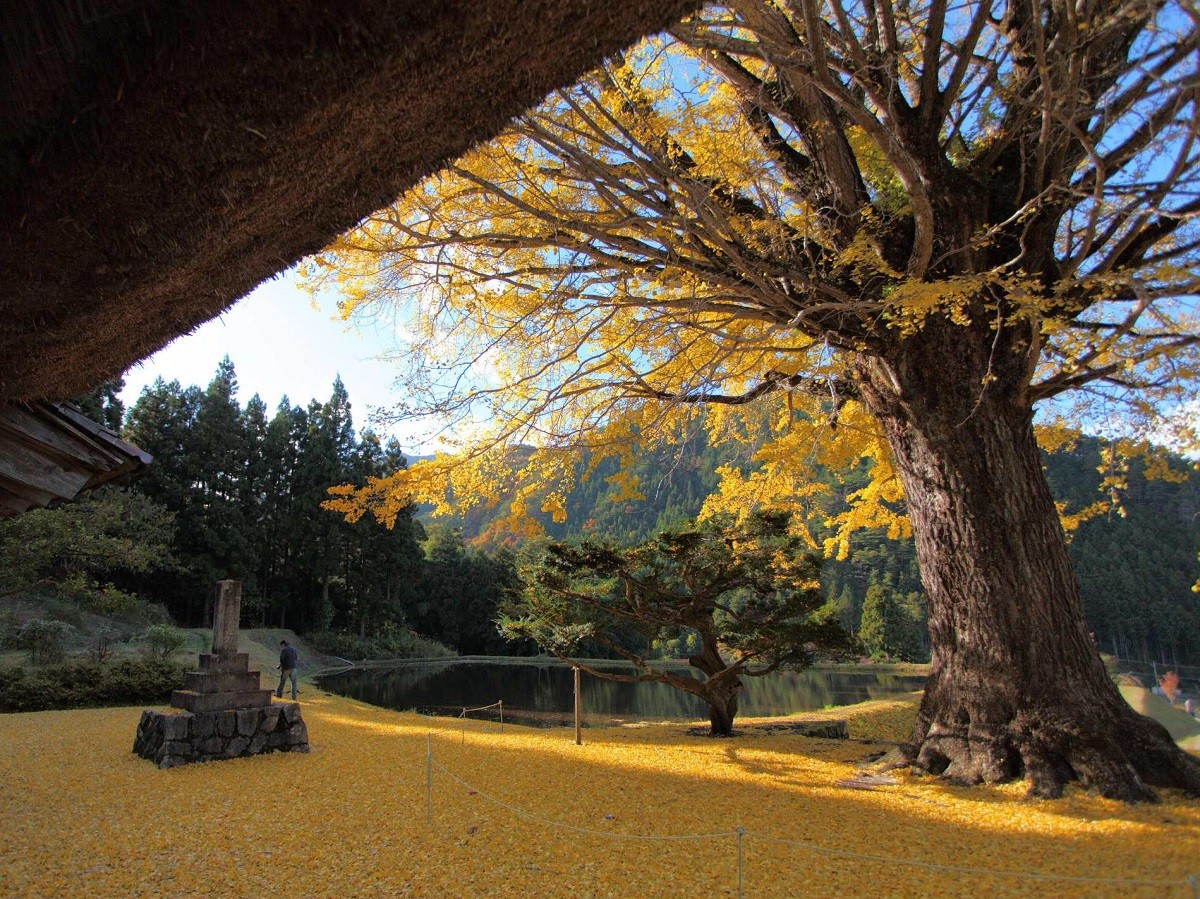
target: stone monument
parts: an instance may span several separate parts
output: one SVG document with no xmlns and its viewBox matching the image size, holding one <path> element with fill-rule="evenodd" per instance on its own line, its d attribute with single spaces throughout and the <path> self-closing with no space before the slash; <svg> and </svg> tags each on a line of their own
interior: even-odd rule
<svg viewBox="0 0 1200 899">
<path fill-rule="evenodd" d="M 249 654 L 237 652 L 242 582 L 229 580 L 219 582 L 211 652 L 199 655 L 199 670 L 185 674 L 185 689 L 173 691 L 170 711 L 144 710 L 132 751 L 164 768 L 195 762 L 241 757 L 275 751 L 308 751 L 307 731 L 297 702 L 273 703 L 271 690 L 261 688 L 259 671 L 249 671 Z"/>
</svg>

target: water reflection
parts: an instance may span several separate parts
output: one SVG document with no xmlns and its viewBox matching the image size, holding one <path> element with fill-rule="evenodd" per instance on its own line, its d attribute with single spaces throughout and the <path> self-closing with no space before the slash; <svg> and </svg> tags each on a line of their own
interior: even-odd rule
<svg viewBox="0 0 1200 899">
<path fill-rule="evenodd" d="M 570 668 L 555 661 L 517 663 L 507 659 L 451 660 L 354 669 L 318 679 L 326 690 L 386 708 L 456 716 L 465 708 L 484 706 L 503 700 L 505 720 L 549 726 L 573 723 L 573 677 Z M 774 716 L 889 697 L 923 688 L 923 676 L 817 669 L 797 672 L 780 672 L 766 677 L 746 679 L 739 714 L 743 716 Z M 599 679 L 584 673 L 581 680 L 586 722 L 595 725 L 632 720 L 693 720 L 707 717 L 707 707 L 698 698 L 658 683 L 626 684 Z M 601 670 L 630 671 L 625 665 L 604 663 Z M 469 717 L 497 717 L 496 709 L 469 714 Z M 685 664 L 680 671 L 692 673 Z"/>
</svg>

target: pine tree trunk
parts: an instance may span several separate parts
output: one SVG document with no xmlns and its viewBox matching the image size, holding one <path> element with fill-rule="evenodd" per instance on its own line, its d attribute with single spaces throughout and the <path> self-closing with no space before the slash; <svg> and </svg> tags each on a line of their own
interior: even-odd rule
<svg viewBox="0 0 1200 899">
<path fill-rule="evenodd" d="M 939 377 L 943 396 L 954 390 L 954 362 L 948 354 L 918 373 L 906 368 L 893 369 L 885 386 L 878 367 L 864 379 L 863 399 L 881 422 L 903 482 L 929 606 L 932 666 L 913 733 L 887 764 L 938 774 L 960 785 L 1003 781 L 1024 775 L 1034 796 L 1056 797 L 1072 779 L 1108 797 L 1132 801 L 1154 799 L 1150 786 L 1175 787 L 1200 796 L 1200 764 L 1179 749 L 1161 725 L 1132 711 L 1109 678 L 1085 623 L 1079 590 L 1033 434 L 1031 408 L 998 390 L 981 389 L 976 378 L 973 397 L 939 401 Z"/>
<path fill-rule="evenodd" d="M 728 667 L 721 655 L 716 637 L 711 631 L 700 630 L 701 650 L 688 658 L 689 664 L 706 675 L 706 679 L 695 692 L 709 705 L 711 735 L 728 737 L 733 735 L 733 722 L 738 710 L 738 700 L 742 685 L 740 680 Z"/>
<path fill-rule="evenodd" d="M 710 732 L 712 736 L 733 737 L 733 724 L 738 708 L 737 694 L 730 697 L 713 698 L 709 699 Z"/>
</svg>

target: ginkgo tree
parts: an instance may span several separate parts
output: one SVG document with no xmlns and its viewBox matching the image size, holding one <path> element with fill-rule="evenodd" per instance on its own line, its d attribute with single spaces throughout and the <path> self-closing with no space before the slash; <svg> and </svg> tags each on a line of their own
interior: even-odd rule
<svg viewBox="0 0 1200 899">
<path fill-rule="evenodd" d="M 1148 800 L 1158 785 L 1200 794 L 1200 764 L 1179 750 L 1162 727 L 1133 713 L 1110 682 L 1088 632 L 1058 513 L 1040 465 L 1034 410 L 1051 436 L 1074 414 L 1145 439 L 1190 395 L 1197 373 L 1198 54 L 1197 9 L 1175 0 L 741 0 L 704 11 L 563 91 L 339 240 L 309 266 L 311 284 L 338 287 L 346 315 L 395 314 L 408 397 L 396 414 L 431 413 L 473 428 L 461 449 L 359 490 L 343 489 L 331 504 L 354 517 L 369 509 L 384 519 L 414 497 L 442 503 L 498 502 L 513 467 L 512 505 L 519 513 L 540 489 L 545 510 L 560 515 L 579 449 L 629 460 L 640 443 L 703 424 L 716 439 L 760 439 L 753 466 L 728 466 L 708 510 L 742 512 L 774 504 L 809 507 L 809 468 L 868 467 L 873 477 L 835 521 L 831 548 L 861 525 L 913 530 L 929 605 L 932 666 L 914 732 L 890 760 L 970 785 L 1025 776 L 1034 795 L 1057 796 L 1072 779 L 1113 798 Z"/>
</svg>

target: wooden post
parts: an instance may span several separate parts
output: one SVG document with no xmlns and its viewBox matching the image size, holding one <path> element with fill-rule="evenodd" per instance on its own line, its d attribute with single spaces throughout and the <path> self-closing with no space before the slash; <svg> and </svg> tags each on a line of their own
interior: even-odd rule
<svg viewBox="0 0 1200 899">
<path fill-rule="evenodd" d="M 574 679 L 574 694 L 575 704 L 574 708 L 575 718 L 575 745 L 582 745 L 581 730 L 581 674 L 579 666 L 573 667 Z"/>
<path fill-rule="evenodd" d="M 737 895 L 738 899 L 743 899 L 744 895 L 743 886 L 744 852 L 743 846 L 745 833 L 745 828 L 739 825 L 736 830 L 737 838 Z"/>
</svg>

